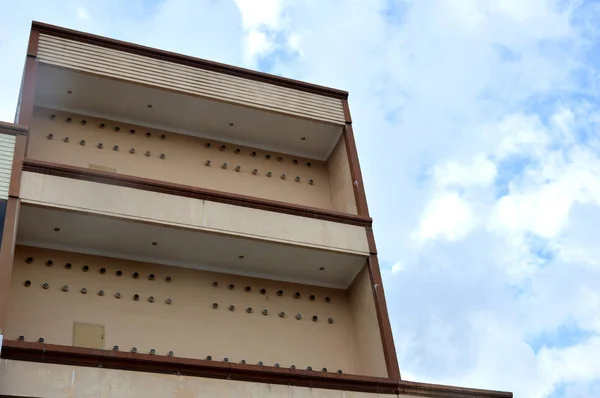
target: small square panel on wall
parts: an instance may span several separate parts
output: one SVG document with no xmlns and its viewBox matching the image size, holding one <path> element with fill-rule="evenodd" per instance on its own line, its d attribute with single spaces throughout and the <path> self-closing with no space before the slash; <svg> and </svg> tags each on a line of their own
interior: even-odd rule
<svg viewBox="0 0 600 398">
<path fill-rule="evenodd" d="M 73 346 L 78 347 L 102 349 L 104 348 L 105 326 L 103 325 L 84 323 L 74 322 Z"/>
</svg>

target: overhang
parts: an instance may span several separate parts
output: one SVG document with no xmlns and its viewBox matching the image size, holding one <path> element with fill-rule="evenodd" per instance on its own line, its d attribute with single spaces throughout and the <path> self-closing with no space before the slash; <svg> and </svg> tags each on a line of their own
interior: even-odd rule
<svg viewBox="0 0 600 398">
<path fill-rule="evenodd" d="M 75 112 L 210 138 L 218 137 L 229 142 L 321 160 L 326 160 L 342 133 L 343 127 L 350 120 L 345 104 L 346 92 L 157 50 L 39 23 L 34 23 L 29 55 L 36 57 L 39 63 L 35 105 Z"/>
<path fill-rule="evenodd" d="M 218 234 L 140 222 L 78 212 L 24 205 L 21 209 L 17 237 L 17 244 L 153 263 L 197 269 L 320 286 L 347 288 L 366 261 L 365 256 L 330 251 L 223 234 Z"/>
</svg>

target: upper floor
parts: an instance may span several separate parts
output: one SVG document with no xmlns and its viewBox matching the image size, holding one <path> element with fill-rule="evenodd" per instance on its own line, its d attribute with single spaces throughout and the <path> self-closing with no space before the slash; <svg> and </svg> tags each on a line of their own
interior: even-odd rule
<svg viewBox="0 0 600 398">
<path fill-rule="evenodd" d="M 30 133 L 27 151 L 28 159 L 135 177 L 224 193 L 230 195 L 282 203 L 339 214 L 367 217 L 366 206 L 356 192 L 360 181 L 345 92 L 164 52 L 158 54 L 155 50 L 34 22 L 28 55 L 36 60 L 32 111 L 28 118 Z"/>
<path fill-rule="evenodd" d="M 234 262 L 219 263 L 218 255 L 211 259 L 183 256 L 184 251 L 166 251 L 159 262 L 187 266 L 203 263 L 205 269 L 220 266 L 228 272 L 347 289 L 371 253 L 376 253 L 352 132 L 351 121 L 345 92 L 178 55 L 33 22 L 17 119 L 28 127 L 21 172 L 12 178 L 23 204 L 113 218 L 157 226 L 164 231 L 174 228 L 216 237 L 221 242 L 243 242 L 227 248 L 243 253 L 261 253 L 262 245 L 272 245 L 290 259 L 282 266 L 275 266 L 276 258 L 246 255 L 243 270 Z M 117 252 L 144 259 L 148 248 L 120 240 Z M 81 247 L 83 235 L 74 235 L 65 245 Z M 314 272 L 320 267 L 308 266 L 310 262 L 326 262 L 327 273 Z M 78 225 L 81 230 L 96 228 L 87 218 Z M 40 242 L 56 241 L 56 234 L 35 237 Z M 295 251 L 311 249 L 311 257 L 296 257 Z M 153 240 L 164 240 L 162 231 Z M 248 247 L 244 242 L 249 239 L 254 243 Z"/>
</svg>

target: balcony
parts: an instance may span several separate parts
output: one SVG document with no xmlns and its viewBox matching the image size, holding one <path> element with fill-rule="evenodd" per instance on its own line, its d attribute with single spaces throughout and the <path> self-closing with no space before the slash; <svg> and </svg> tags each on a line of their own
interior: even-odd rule
<svg viewBox="0 0 600 398">
<path fill-rule="evenodd" d="M 109 50 L 99 41 L 97 45 L 41 33 L 39 37 L 38 64 L 34 100 L 35 111 L 31 123 L 27 157 L 33 160 L 66 165 L 264 200 L 290 204 L 337 214 L 358 215 L 353 182 L 343 131 L 347 117 L 341 99 L 344 93 L 328 89 L 297 89 L 214 71 L 186 66 L 184 60 L 168 62 L 141 55 L 131 49 Z"/>
<path fill-rule="evenodd" d="M 365 257 L 253 240 L 115 218 L 63 209 L 53 209 L 24 204 L 20 212 L 7 315 L 5 339 L 35 341 L 42 337 L 46 344 L 85 347 L 130 352 L 135 346 L 138 353 L 167 356 L 170 350 L 179 358 L 206 359 L 209 355 L 214 361 L 283 367 L 321 371 L 383 377 L 387 376 L 374 302 Z M 96 331 L 78 333 L 77 325 L 97 325 Z"/>
<path fill-rule="evenodd" d="M 27 155 L 28 159 L 66 165 L 152 180 L 255 198 L 286 203 L 333 212 L 356 214 L 353 191 L 343 141 L 337 145 L 327 162 L 239 145 L 181 134 L 69 112 L 36 107 L 30 129 L 30 136 Z"/>
</svg>

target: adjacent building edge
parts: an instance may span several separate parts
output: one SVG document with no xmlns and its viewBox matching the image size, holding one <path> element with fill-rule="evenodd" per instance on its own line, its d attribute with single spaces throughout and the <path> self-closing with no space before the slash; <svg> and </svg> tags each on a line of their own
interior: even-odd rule
<svg viewBox="0 0 600 398">
<path fill-rule="evenodd" d="M 454 387 L 403 381 L 401 379 L 384 293 L 374 236 L 369 215 L 347 99 L 348 93 L 341 91 L 193 58 L 35 22 L 32 26 L 15 125 L 0 123 L 0 133 L 17 135 L 12 172 L 0 247 L 0 334 L 4 326 L 20 206 L 19 194 L 22 169 L 106 183 L 193 197 L 211 196 L 213 200 L 217 197 L 223 202 L 308 217 L 360 225 L 366 228 L 370 252 L 367 264 L 375 301 L 388 378 L 380 378 L 356 375 L 332 374 L 301 370 L 215 362 L 203 360 L 80 348 L 76 347 L 4 340 L 1 354 L 4 359 L 129 370 L 168 374 L 173 374 L 287 385 L 389 394 L 409 394 L 421 396 L 453 398 L 466 397 L 512 397 L 512 393 Z M 157 58 L 236 75 L 251 79 L 335 97 L 342 100 L 346 122 L 343 133 L 348 155 L 358 212 L 358 217 L 276 202 L 231 195 L 126 176 L 121 176 L 95 171 L 45 163 L 26 159 L 28 137 L 27 128 L 33 112 L 37 67 L 37 50 L 40 31 L 51 34 Z"/>
</svg>

